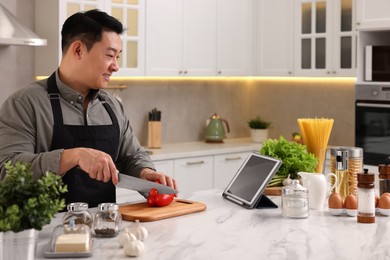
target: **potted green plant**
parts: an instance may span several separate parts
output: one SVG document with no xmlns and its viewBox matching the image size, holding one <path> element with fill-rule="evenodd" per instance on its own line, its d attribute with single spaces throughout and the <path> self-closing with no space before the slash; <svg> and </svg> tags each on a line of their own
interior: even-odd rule
<svg viewBox="0 0 390 260">
<path fill-rule="evenodd" d="M 30 171 L 31 165 L 27 163 L 16 162 L 13 166 L 10 161 L 5 164 L 6 173 L 5 177 L 0 183 L 0 251 L 3 255 L 3 259 L 34 259 L 35 251 L 35 242 L 38 232 L 44 225 L 49 224 L 56 213 L 65 207 L 65 200 L 61 197 L 61 193 L 65 193 L 67 189 L 66 185 L 62 182 L 62 178 L 54 173 L 46 172 L 41 178 L 34 180 L 32 172 Z"/>
<path fill-rule="evenodd" d="M 250 129 L 251 133 L 251 138 L 253 142 L 264 142 L 268 137 L 268 128 L 270 127 L 271 123 L 260 118 L 260 116 L 256 116 L 258 117 L 251 119 L 248 121 L 248 125 Z"/>
</svg>

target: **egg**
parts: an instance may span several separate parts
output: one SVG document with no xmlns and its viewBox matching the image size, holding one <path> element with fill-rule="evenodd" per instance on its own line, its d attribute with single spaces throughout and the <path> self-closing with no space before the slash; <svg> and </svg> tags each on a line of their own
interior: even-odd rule
<svg viewBox="0 0 390 260">
<path fill-rule="evenodd" d="M 390 209 L 390 193 L 383 193 L 380 198 L 378 204 L 378 208 L 385 209 Z"/>
<path fill-rule="evenodd" d="M 332 193 L 329 198 L 328 205 L 329 203 L 329 208 L 340 209 L 344 208 L 343 207 L 343 201 L 341 196 L 337 193 Z"/>
<path fill-rule="evenodd" d="M 355 195 L 351 194 L 347 196 L 345 200 L 345 208 L 348 209 L 352 210 L 356 210 L 358 207 L 357 197 Z"/>
</svg>

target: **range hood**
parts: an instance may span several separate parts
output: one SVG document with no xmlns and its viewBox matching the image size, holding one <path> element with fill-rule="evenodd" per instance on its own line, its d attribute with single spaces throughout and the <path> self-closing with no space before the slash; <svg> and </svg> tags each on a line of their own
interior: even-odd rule
<svg viewBox="0 0 390 260">
<path fill-rule="evenodd" d="M 42 39 L 27 27 L 20 23 L 14 15 L 9 11 L 0 3 L 0 45 L 16 45 L 39 46 L 43 46 L 47 45 L 47 39 Z"/>
</svg>

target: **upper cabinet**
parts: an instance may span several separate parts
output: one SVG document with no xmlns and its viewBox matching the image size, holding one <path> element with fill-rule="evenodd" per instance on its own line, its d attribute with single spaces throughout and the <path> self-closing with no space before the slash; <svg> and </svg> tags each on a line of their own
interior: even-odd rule
<svg viewBox="0 0 390 260">
<path fill-rule="evenodd" d="M 147 2 L 146 13 L 146 75 L 151 76 L 202 76 L 231 75 L 235 76 L 246 75 L 250 74 L 251 20 L 251 0 L 155 0 Z"/>
<path fill-rule="evenodd" d="M 107 12 L 121 21 L 126 29 L 122 37 L 122 54 L 119 62 L 120 66 L 120 70 L 114 76 L 140 76 L 144 75 L 145 66 L 144 61 L 144 38 L 145 40 L 144 17 L 145 13 L 144 0 L 35 0 L 36 13 L 35 19 L 36 21 L 36 32 L 43 37 L 48 39 L 48 45 L 44 47 L 35 49 L 36 53 L 35 62 L 35 74 L 38 76 L 48 76 L 57 69 L 60 63 L 62 54 L 61 49 L 61 28 L 66 19 L 73 14 L 80 11 L 85 11 L 96 8 Z"/>
<path fill-rule="evenodd" d="M 224 76 L 247 76 L 251 74 L 252 44 L 252 21 L 253 17 L 252 12 L 252 0 L 217 0 L 217 40 L 217 49 L 216 47 L 217 54 L 216 58 L 217 66 L 217 75 Z"/>
<path fill-rule="evenodd" d="M 213 75 L 215 70 L 216 26 L 215 20 L 216 4 L 216 0 L 155 0 L 151 1 L 147 1 L 146 28 L 147 33 L 146 46 L 146 74 L 153 76 L 206 76 Z"/>
<path fill-rule="evenodd" d="M 296 12 L 295 27 L 295 75 L 302 76 L 355 76 L 356 68 L 356 38 L 354 6 L 355 6 L 354 0 L 297 0 L 295 8 Z"/>
<path fill-rule="evenodd" d="M 255 7 L 256 11 L 255 28 L 256 42 L 254 50 L 255 63 L 255 75 L 264 76 L 292 76 L 294 71 L 293 65 L 294 51 L 294 1 L 288 0 L 258 0 Z"/>
<path fill-rule="evenodd" d="M 390 27 L 390 12 L 389 14 L 390 6 L 390 1 L 386 0 L 357 0 L 357 22 L 356 20 L 357 29 L 389 29 Z"/>
</svg>

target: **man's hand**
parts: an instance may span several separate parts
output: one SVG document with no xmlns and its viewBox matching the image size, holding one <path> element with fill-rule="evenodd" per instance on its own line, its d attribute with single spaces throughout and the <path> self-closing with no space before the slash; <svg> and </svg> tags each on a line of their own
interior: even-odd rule
<svg viewBox="0 0 390 260">
<path fill-rule="evenodd" d="M 179 190 L 177 188 L 176 181 L 172 178 L 160 172 L 157 172 L 153 170 L 148 168 L 144 168 L 141 172 L 140 174 L 140 178 L 143 179 L 160 183 L 161 184 L 168 186 L 177 190 Z"/>
<path fill-rule="evenodd" d="M 60 169 L 59 173 L 62 174 L 66 172 L 72 168 L 78 166 L 90 176 L 90 178 L 105 182 L 112 181 L 115 186 L 118 182 L 118 172 L 112 159 L 108 154 L 95 149 L 85 148 L 74 148 L 72 149 L 68 149 L 64 151 L 61 157 Z"/>
</svg>

